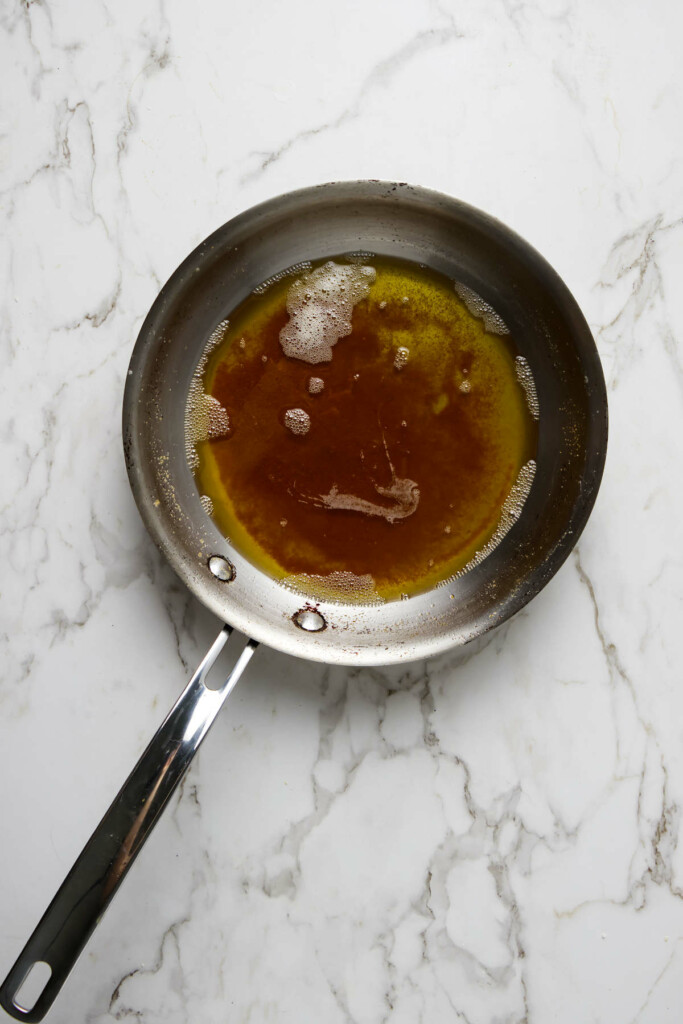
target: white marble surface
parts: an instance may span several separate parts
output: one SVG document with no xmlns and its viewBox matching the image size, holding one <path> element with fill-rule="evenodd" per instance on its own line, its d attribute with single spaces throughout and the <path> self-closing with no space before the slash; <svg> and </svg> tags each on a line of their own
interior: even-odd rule
<svg viewBox="0 0 683 1024">
<path fill-rule="evenodd" d="M 4 3 L 0 44 L 1 393 L 0 976 L 4 975 L 105 807 L 216 631 L 216 624 L 175 581 L 144 533 L 127 486 L 120 441 L 121 387 L 137 330 L 160 285 L 198 241 L 233 214 L 283 190 L 332 179 L 378 177 L 434 186 L 492 212 L 529 239 L 565 277 L 595 331 L 609 385 L 612 437 L 602 492 L 579 548 L 537 600 L 478 650 L 387 671 L 329 670 L 261 650 L 50 1013 L 53 1024 L 87 1021 L 408 1024 L 678 1024 L 683 1000 L 683 775 L 681 434 L 683 427 L 683 88 L 681 5 L 674 2 L 348 0 L 346 4 L 153 0 Z"/>
</svg>

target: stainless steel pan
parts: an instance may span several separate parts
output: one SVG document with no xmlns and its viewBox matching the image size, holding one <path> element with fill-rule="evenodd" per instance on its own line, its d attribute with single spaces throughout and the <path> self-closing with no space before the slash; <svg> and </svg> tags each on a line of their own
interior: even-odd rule
<svg viewBox="0 0 683 1024">
<path fill-rule="evenodd" d="M 87 844 L 0 989 L 0 1004 L 17 1020 L 41 1020 L 259 642 L 300 657 L 341 664 L 368 665 L 424 658 L 467 642 L 506 620 L 536 595 L 564 562 L 590 515 L 601 478 L 607 443 L 607 405 L 603 374 L 591 333 L 571 294 L 549 265 L 527 243 L 492 218 L 444 195 L 406 185 L 372 181 L 328 184 L 278 197 L 234 218 L 203 242 L 176 271 L 160 293 L 141 330 L 130 363 L 123 407 L 124 449 L 132 491 L 147 529 L 180 578 L 226 625 Z M 358 250 L 407 258 L 427 265 L 474 289 L 502 315 L 535 377 L 541 413 L 536 477 L 521 515 L 495 551 L 463 578 L 406 601 L 363 607 L 322 602 L 306 603 L 239 556 L 205 513 L 185 456 L 184 411 L 190 380 L 210 332 L 260 283 L 295 263 Z M 216 690 L 207 687 L 207 674 L 234 626 L 250 638 L 229 677 Z M 52 973 L 30 1010 L 21 988 L 34 964 L 46 962 Z"/>
</svg>

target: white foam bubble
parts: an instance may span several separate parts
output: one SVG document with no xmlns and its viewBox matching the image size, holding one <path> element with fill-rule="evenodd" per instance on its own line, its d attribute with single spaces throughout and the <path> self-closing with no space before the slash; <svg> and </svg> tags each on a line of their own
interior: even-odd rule
<svg viewBox="0 0 683 1024">
<path fill-rule="evenodd" d="M 186 457 L 191 470 L 195 471 L 199 462 L 196 446 L 203 441 L 228 435 L 230 431 L 230 423 L 227 411 L 222 407 L 218 401 L 204 391 L 203 376 L 210 354 L 224 338 L 229 322 L 225 320 L 217 326 L 210 336 L 195 369 L 188 391 L 185 415 L 185 445 Z"/>
<path fill-rule="evenodd" d="M 529 460 L 521 469 L 502 507 L 499 521 L 495 531 L 489 540 L 474 556 L 463 569 L 449 579 L 460 577 L 481 563 L 501 542 L 521 515 L 523 507 L 531 489 L 536 471 L 536 464 L 535 460 Z M 451 580 L 447 580 L 443 583 L 446 584 Z"/>
<path fill-rule="evenodd" d="M 302 408 L 294 408 L 286 411 L 284 417 L 285 426 L 295 435 L 306 435 L 310 429 L 311 423 L 309 415 Z"/>
<path fill-rule="evenodd" d="M 345 254 L 345 258 L 348 262 L 357 264 L 360 263 L 366 263 L 374 258 L 375 254 L 371 252 L 363 250 L 358 250 Z"/>
<path fill-rule="evenodd" d="M 318 394 L 322 392 L 324 388 L 324 382 L 322 378 L 316 377 L 310 377 L 308 383 L 308 392 L 311 394 Z"/>
<path fill-rule="evenodd" d="M 454 289 L 473 316 L 483 320 L 485 329 L 490 333 L 501 335 L 510 334 L 509 329 L 498 313 L 473 290 L 460 282 L 454 282 Z"/>
<path fill-rule="evenodd" d="M 397 349 L 394 360 L 394 368 L 397 370 L 402 370 L 408 362 L 410 352 L 408 348 L 402 346 Z"/>
<path fill-rule="evenodd" d="M 384 600 L 377 594 L 373 577 L 369 574 L 357 575 L 350 571 L 338 570 L 326 575 L 300 573 L 287 577 L 282 581 L 286 589 L 314 598 L 335 602 L 351 602 L 355 604 L 381 604 Z"/>
<path fill-rule="evenodd" d="M 380 497 L 390 500 L 393 504 L 387 506 L 347 493 L 342 493 L 335 483 L 327 494 L 306 499 L 313 505 L 330 509 L 353 511 L 372 517 L 383 518 L 390 523 L 407 518 L 415 512 L 419 504 L 420 492 L 416 482 L 407 478 L 399 478 L 394 475 L 388 488 L 374 483 L 374 489 Z"/>
<path fill-rule="evenodd" d="M 538 420 L 540 414 L 538 398 L 535 382 L 529 365 L 525 357 L 520 355 L 515 358 L 515 370 L 517 379 L 525 393 L 528 408 L 534 420 Z"/>
<path fill-rule="evenodd" d="M 369 288 L 377 276 L 373 267 L 352 264 L 342 265 L 330 261 L 315 270 L 304 274 L 291 285 L 287 297 L 287 308 L 290 318 L 280 333 L 280 343 L 285 355 L 313 364 L 332 360 L 332 347 L 341 339 L 349 335 L 352 328 L 351 320 L 354 306 L 369 295 Z"/>
<path fill-rule="evenodd" d="M 307 270 L 311 268 L 311 263 L 308 261 L 303 261 L 277 273 L 269 278 L 254 289 L 254 294 L 258 295 L 263 294 L 275 283 L 302 270 Z"/>
<path fill-rule="evenodd" d="M 186 422 L 186 441 L 194 448 L 199 442 L 228 436 L 230 432 L 230 420 L 227 412 L 217 399 L 199 390 L 188 395 L 188 412 Z"/>
</svg>

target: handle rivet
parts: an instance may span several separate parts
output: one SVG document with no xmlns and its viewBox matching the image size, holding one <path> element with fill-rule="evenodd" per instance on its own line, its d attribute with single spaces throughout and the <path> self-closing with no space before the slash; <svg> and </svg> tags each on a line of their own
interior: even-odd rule
<svg viewBox="0 0 683 1024">
<path fill-rule="evenodd" d="M 212 555 L 208 560 L 208 566 L 211 572 L 216 578 L 222 582 L 230 582 L 234 580 L 236 575 L 236 571 L 234 565 L 227 559 L 223 556 L 219 555 Z"/>
<path fill-rule="evenodd" d="M 306 631 L 313 632 L 324 630 L 327 625 L 326 621 L 322 614 L 316 609 L 310 606 L 306 606 L 299 610 L 292 616 L 292 620 L 296 626 Z"/>
</svg>

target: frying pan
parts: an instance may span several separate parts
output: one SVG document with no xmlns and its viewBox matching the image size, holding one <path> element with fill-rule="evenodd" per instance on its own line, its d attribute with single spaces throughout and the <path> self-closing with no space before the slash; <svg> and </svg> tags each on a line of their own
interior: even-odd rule
<svg viewBox="0 0 683 1024">
<path fill-rule="evenodd" d="M 241 214 L 212 234 L 181 264 L 160 293 L 142 327 L 130 361 L 123 405 L 123 444 L 131 487 L 145 526 L 174 570 L 196 597 L 226 624 L 93 834 L 0 989 L 0 1005 L 17 1020 L 41 1021 L 222 706 L 260 641 L 291 655 L 332 663 L 370 665 L 425 658 L 467 642 L 505 621 L 535 596 L 561 566 L 582 531 L 594 503 L 603 470 L 607 439 L 607 404 L 603 374 L 590 330 L 567 288 L 543 258 L 509 229 L 485 214 L 444 195 L 403 184 L 363 181 L 326 184 L 278 197 Z M 368 606 L 306 600 L 265 575 L 236 551 L 204 511 L 185 453 L 184 416 L 188 387 L 209 335 L 256 286 L 297 263 L 358 251 L 405 258 L 424 264 L 473 289 L 503 317 L 534 375 L 540 408 L 536 479 L 520 514 L 499 546 L 467 575 L 408 600 Z M 250 637 L 228 678 L 213 689 L 207 683 L 208 673 L 234 627 Z M 34 1003 L 18 991 L 38 963 L 52 973 Z"/>
</svg>

